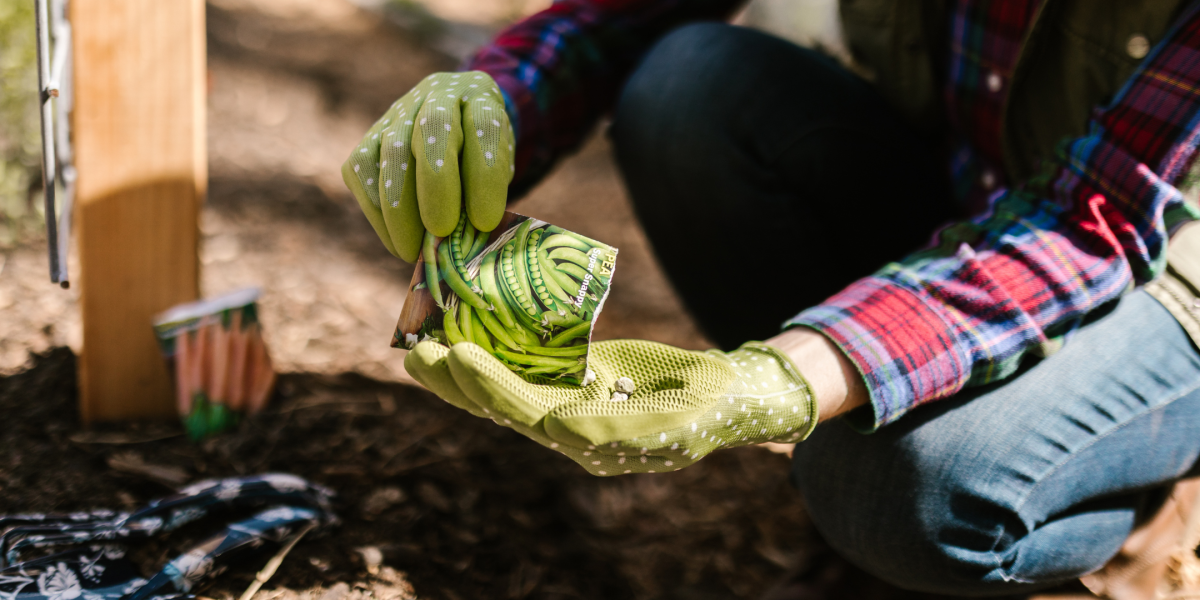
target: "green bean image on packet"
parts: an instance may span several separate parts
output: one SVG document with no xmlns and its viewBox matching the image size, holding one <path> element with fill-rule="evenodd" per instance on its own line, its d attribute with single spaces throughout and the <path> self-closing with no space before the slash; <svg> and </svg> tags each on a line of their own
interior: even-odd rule
<svg viewBox="0 0 1200 600">
<path fill-rule="evenodd" d="M 618 252 L 614 247 L 539 220 L 508 211 L 494 231 L 480 234 L 472 227 L 464 212 L 454 232 L 442 239 L 427 232 L 391 346 L 410 349 L 421 341 L 435 341 L 447 346 L 466 340 L 482 347 L 510 369 L 532 381 L 584 385 L 591 331 L 608 295 Z"/>
</svg>

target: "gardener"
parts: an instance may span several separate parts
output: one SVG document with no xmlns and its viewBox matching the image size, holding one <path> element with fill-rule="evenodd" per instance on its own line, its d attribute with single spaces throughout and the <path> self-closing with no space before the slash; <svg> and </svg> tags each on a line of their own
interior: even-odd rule
<svg viewBox="0 0 1200 600">
<path fill-rule="evenodd" d="M 798 441 L 792 472 L 816 526 L 834 547 L 867 570 L 901 587 L 962 596 L 1024 593 L 1080 577 L 1095 591 L 1113 598 L 1150 598 L 1166 571 L 1200 535 L 1196 485 L 1189 482 L 1200 454 L 1200 223 L 1194 195 L 1185 195 L 1200 131 L 1200 9 L 1181 0 L 1073 3 L 1067 0 L 845 1 L 841 15 L 861 76 L 814 52 L 748 29 L 721 24 L 740 4 L 732 0 L 564 0 L 504 31 L 459 73 L 433 74 L 391 107 L 354 150 L 342 173 L 386 246 L 403 260 L 415 261 L 425 232 L 444 237 L 456 226 L 462 205 L 478 230 L 495 229 L 506 201 L 528 191 L 608 113 L 617 160 L 643 225 L 672 283 L 709 336 L 729 352 L 693 353 L 649 342 L 623 340 L 594 343 L 588 363 L 597 380 L 587 387 L 528 384 L 474 344 L 419 344 L 405 359 L 410 374 L 446 400 L 566 454 L 597 475 L 679 470 L 718 448 L 768 441 Z M 631 394 L 613 394 L 620 377 L 632 381 Z"/>
</svg>

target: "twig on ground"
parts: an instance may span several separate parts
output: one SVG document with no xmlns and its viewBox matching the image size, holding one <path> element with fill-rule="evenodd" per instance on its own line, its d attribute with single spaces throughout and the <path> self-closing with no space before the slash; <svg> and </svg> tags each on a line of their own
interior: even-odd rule
<svg viewBox="0 0 1200 600">
<path fill-rule="evenodd" d="M 188 471 L 180 467 L 174 466 L 157 465 L 146 463 L 140 455 L 134 452 L 120 452 L 107 457 L 107 465 L 114 470 L 147 478 L 167 486 L 173 489 L 177 489 L 190 480 L 191 476 Z"/>
<path fill-rule="evenodd" d="M 310 522 L 290 539 L 264 567 L 261 571 L 256 574 L 255 578 L 238 600 L 249 600 L 258 592 L 262 585 L 272 577 L 287 555 L 301 538 L 317 526 L 317 522 Z"/>
</svg>

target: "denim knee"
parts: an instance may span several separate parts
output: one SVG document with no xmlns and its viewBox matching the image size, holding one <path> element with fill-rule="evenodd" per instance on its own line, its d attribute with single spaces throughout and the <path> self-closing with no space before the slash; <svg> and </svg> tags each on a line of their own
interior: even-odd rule
<svg viewBox="0 0 1200 600">
<path fill-rule="evenodd" d="M 864 436 L 839 423 L 824 424 L 794 452 L 793 479 L 804 495 L 815 525 L 838 551 L 881 578 L 910 589 L 962 596 L 1024 593 L 1078 577 L 1102 566 L 1118 549 L 1130 531 L 1146 494 L 1196 470 L 1200 447 L 1200 354 L 1171 314 L 1141 290 L 1123 297 L 1116 307 L 1082 327 L 1067 346 L 1049 358 L 1026 365 L 1017 375 L 1003 382 L 964 391 L 952 398 L 916 409 L 902 420 Z"/>
<path fill-rule="evenodd" d="M 1054 496 L 1067 496 L 1053 490 L 1067 482 L 1052 476 L 1035 481 L 1003 455 L 987 449 L 988 445 L 957 442 L 958 455 L 929 439 L 940 434 L 915 427 L 901 434 L 863 436 L 839 424 L 819 428 L 795 453 L 792 480 L 803 493 L 811 519 L 830 545 L 862 568 L 904 589 L 956 596 L 983 596 L 1027 593 L 1076 578 L 1101 566 L 1115 553 L 1132 528 L 1146 491 L 1130 492 L 1087 500 L 1053 515 L 1027 515 L 1038 499 L 1027 490 L 1039 488 Z M 1200 406 L 1200 393 L 1191 399 L 1168 406 L 1167 418 L 1182 422 Z M 1103 464 L 1104 451 L 1099 444 L 1079 454 L 1076 463 Z M 1145 423 L 1132 423 L 1115 431 L 1127 438 L 1145 437 Z M 1074 476 L 1061 472 L 1079 468 L 1078 464 L 1058 469 L 1068 480 Z M 1027 482 L 1027 489 L 1015 494 L 1011 491 Z M 1171 471 L 1164 471 L 1163 479 L 1170 479 Z"/>
<path fill-rule="evenodd" d="M 865 570 L 901 588 L 957 596 L 975 588 L 986 593 L 988 575 L 1003 565 L 1004 557 L 997 551 L 1002 539 L 1024 529 L 1017 514 L 982 491 L 970 489 L 973 474 L 957 472 L 960 467 L 975 468 L 952 462 L 934 446 L 923 444 L 920 435 L 897 435 L 906 424 L 901 422 L 866 437 L 841 423 L 824 424 L 804 443 L 797 446 L 792 471 L 793 482 L 800 489 L 813 524 L 835 550 Z M 1013 593 L 1011 587 L 997 586 L 996 593 Z"/>
</svg>

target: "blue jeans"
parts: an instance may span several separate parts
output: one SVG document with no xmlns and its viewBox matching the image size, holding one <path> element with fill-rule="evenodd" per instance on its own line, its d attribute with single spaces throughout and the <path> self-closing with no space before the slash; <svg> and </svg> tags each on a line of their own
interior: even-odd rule
<svg viewBox="0 0 1200 600">
<path fill-rule="evenodd" d="M 962 596 L 1017 594 L 1048 587 L 1096 570 L 1114 555 L 1139 518 L 1154 510 L 1168 484 L 1194 471 L 1200 451 L 1200 355 L 1177 322 L 1153 299 L 1138 290 L 1094 316 L 1057 355 L 1028 364 L 1013 378 L 928 405 L 871 435 L 860 435 L 838 421 L 825 424 L 796 449 L 792 472 L 815 525 L 833 547 L 861 567 L 902 588 Z M 619 98 L 612 129 L 616 154 L 638 214 L 667 273 L 702 326 L 725 348 L 772 335 L 784 319 L 913 248 L 953 212 L 936 154 L 864 83 L 821 56 L 760 33 L 723 25 L 690 25 L 667 35 L 644 57 Z M 765 284 L 748 297 L 746 284 L 727 285 L 726 277 Z M 747 243 L 756 257 L 773 256 L 778 260 L 744 260 Z"/>
<path fill-rule="evenodd" d="M 1001 595 L 1036 590 L 1093 572 L 1115 554 L 1139 518 L 1155 508 L 1163 486 L 1194 472 L 1200 453 L 1200 355 L 1174 318 L 1150 296 L 1140 291 L 1125 296 L 1112 312 L 1084 326 L 1061 351 L 1026 368 L 1008 381 L 968 391 L 919 409 L 871 435 L 862 435 L 836 421 L 822 425 L 794 452 L 793 475 L 817 527 L 835 549 L 866 570 L 900 587 L 953 595 Z"/>
</svg>

